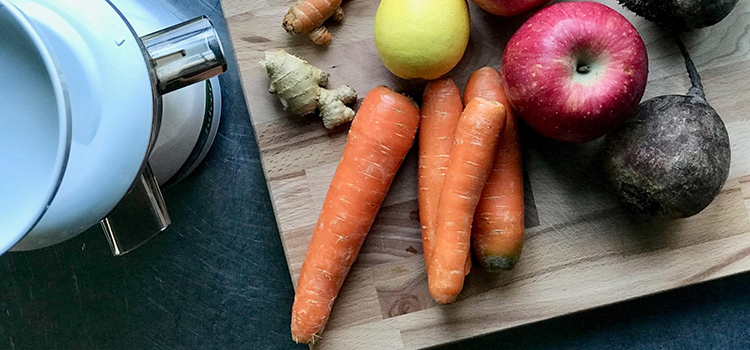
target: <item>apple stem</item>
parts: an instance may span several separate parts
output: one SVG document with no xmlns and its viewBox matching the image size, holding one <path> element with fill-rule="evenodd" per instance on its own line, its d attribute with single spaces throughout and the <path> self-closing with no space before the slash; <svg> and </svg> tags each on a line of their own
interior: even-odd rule
<svg viewBox="0 0 750 350">
<path fill-rule="evenodd" d="M 674 38 L 679 49 L 685 61 L 687 71 L 692 85 L 687 94 L 699 97 L 705 100 L 705 94 L 703 86 L 701 80 L 701 78 L 690 56 L 688 51 L 684 44 L 680 38 L 679 33 L 675 33 Z"/>
</svg>

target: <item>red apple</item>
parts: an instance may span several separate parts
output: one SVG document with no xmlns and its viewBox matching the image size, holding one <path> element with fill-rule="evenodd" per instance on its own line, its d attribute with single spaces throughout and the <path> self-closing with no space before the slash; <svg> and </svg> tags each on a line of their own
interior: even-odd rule
<svg viewBox="0 0 750 350">
<path fill-rule="evenodd" d="M 472 0 L 483 9 L 495 15 L 506 17 L 511 17 L 529 12 L 534 9 L 538 8 L 550 2 L 552 0 Z"/>
<path fill-rule="evenodd" d="M 646 48 L 642 39 L 631 23 L 616 11 L 602 4 L 591 2 L 567 2 L 553 5 L 542 10 L 530 18 L 511 38 L 504 51 L 502 68 L 507 96 L 516 113 L 528 124 L 542 135 L 560 141 L 586 142 L 607 134 L 634 113 L 646 87 L 648 72 L 648 60 Z"/>
</svg>

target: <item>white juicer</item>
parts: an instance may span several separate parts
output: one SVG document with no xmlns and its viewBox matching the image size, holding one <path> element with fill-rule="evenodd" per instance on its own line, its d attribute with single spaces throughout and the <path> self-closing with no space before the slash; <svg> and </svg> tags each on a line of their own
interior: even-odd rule
<svg viewBox="0 0 750 350">
<path fill-rule="evenodd" d="M 0 88 L 0 106 L 9 106 L 10 113 L 0 114 L 0 123 L 9 127 L 0 130 L 0 164 L 10 171 L 0 171 L 0 210 L 0 239 L 0 251 L 38 249 L 64 241 L 99 223 L 115 255 L 129 252 L 164 230 L 171 223 L 158 186 L 179 181 L 194 169 L 206 155 L 217 132 L 221 108 L 220 86 L 216 76 L 227 69 L 219 38 L 209 20 L 203 16 L 181 24 L 177 14 L 160 1 L 110 0 L 0 0 L 0 49 L 6 49 L 0 57 L 0 65 L 10 62 L 22 68 L 10 72 L 0 71 L 0 78 L 33 85 L 29 89 L 44 92 L 39 97 L 17 91 L 24 89 Z M 21 44 L 6 42 L 3 48 L 3 36 L 16 36 Z M 35 77 L 43 70 L 49 77 Z"/>
</svg>

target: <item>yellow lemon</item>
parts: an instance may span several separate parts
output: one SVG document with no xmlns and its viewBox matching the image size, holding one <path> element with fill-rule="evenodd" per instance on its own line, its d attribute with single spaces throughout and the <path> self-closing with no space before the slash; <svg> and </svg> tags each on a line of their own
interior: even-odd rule
<svg viewBox="0 0 750 350">
<path fill-rule="evenodd" d="M 468 43 L 470 31 L 470 23 L 468 7 L 465 0 L 381 0 L 375 19 L 374 36 L 376 47 L 385 66 L 396 76 L 406 79 L 436 79 L 448 72 L 456 66 L 464 54 Z"/>
</svg>

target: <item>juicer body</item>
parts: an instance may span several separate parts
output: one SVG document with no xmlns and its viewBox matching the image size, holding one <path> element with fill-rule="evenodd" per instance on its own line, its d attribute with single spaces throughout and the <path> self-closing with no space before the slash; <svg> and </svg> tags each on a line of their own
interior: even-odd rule
<svg viewBox="0 0 750 350">
<path fill-rule="evenodd" d="M 134 249 L 166 228 L 171 223 L 159 187 L 148 161 L 159 134 L 162 115 L 163 95 L 223 73 L 227 67 L 218 36 L 207 18 L 201 17 L 140 37 L 120 11 L 111 2 L 98 0 L 0 0 L 20 9 L 45 39 L 58 62 L 61 78 L 66 84 L 70 97 L 69 106 L 72 117 L 71 145 L 66 169 L 57 193 L 39 222 L 12 250 L 39 249 L 68 239 L 100 222 L 115 255 L 121 255 Z"/>
</svg>

